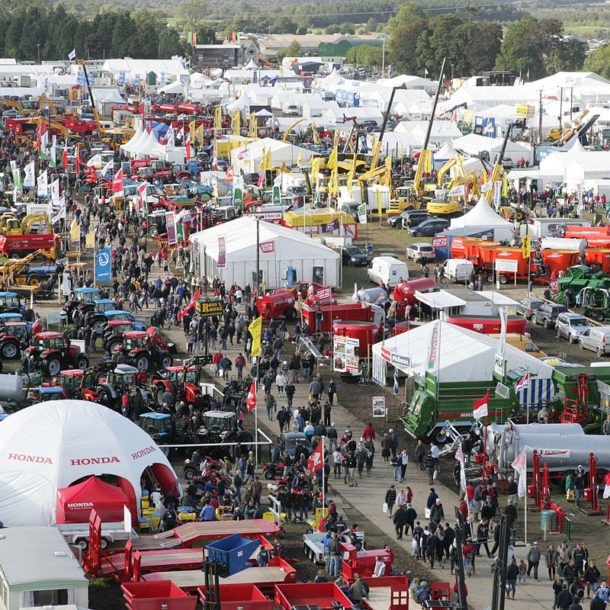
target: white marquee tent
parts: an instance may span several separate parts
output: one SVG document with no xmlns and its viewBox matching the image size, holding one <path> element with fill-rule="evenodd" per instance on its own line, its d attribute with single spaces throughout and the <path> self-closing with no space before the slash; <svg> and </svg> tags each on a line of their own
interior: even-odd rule
<svg viewBox="0 0 610 610">
<path fill-rule="evenodd" d="M 292 266 L 296 271 L 296 280 L 303 282 L 317 281 L 326 285 L 337 286 L 340 282 L 340 254 L 301 232 L 264 221 L 259 222 L 259 257 L 263 280 L 270 289 L 281 288 L 287 267 Z M 252 285 L 256 274 L 257 240 L 256 219 L 249 217 L 243 217 L 194 234 L 190 237 L 193 256 L 199 275 L 211 280 L 218 277 L 229 286 L 234 282 L 243 287 L 248 283 Z M 221 238 L 225 240 L 225 266 L 218 267 L 222 257 Z M 314 268 L 322 272 L 322 278 L 318 275 L 314 277 Z"/>
<path fill-rule="evenodd" d="M 253 173 L 258 171 L 263 159 L 264 154 L 270 150 L 271 155 L 271 164 L 276 167 L 280 167 L 283 162 L 288 168 L 294 167 L 301 154 L 301 161 L 304 165 L 313 154 L 310 150 L 296 146 L 288 142 L 279 141 L 272 138 L 266 138 L 253 141 L 242 148 L 236 148 L 231 151 L 231 161 L 236 175 L 241 172 L 246 173 Z"/>
<path fill-rule="evenodd" d="M 104 406 L 81 400 L 47 401 L 30 407 L 11 415 L 0 423 L 0 513 L 5 526 L 48 526 L 55 522 L 58 491 L 90 476 L 110 475 L 117 478 L 120 487 L 129 500 L 133 518 L 137 521 L 141 497 L 141 476 L 149 466 L 160 484 L 162 491 L 172 489 L 179 491 L 176 474 L 166 457 L 147 433 L 128 419 Z"/>
<path fill-rule="evenodd" d="M 393 364 L 402 372 L 410 376 L 423 377 L 428 369 L 429 351 L 432 335 L 436 327 L 439 345 L 438 365 L 434 372 L 440 382 L 463 381 L 483 381 L 492 379 L 497 348 L 500 340 L 443 321 L 437 320 L 416 328 L 407 333 L 400 334 L 373 345 L 373 377 L 376 382 L 385 385 L 386 373 L 386 364 L 391 361 L 392 353 L 411 359 L 409 366 Z M 553 371 L 551 367 L 516 347 L 505 344 L 505 357 L 507 364 L 507 371 L 527 371 L 538 379 L 550 379 Z"/>
</svg>

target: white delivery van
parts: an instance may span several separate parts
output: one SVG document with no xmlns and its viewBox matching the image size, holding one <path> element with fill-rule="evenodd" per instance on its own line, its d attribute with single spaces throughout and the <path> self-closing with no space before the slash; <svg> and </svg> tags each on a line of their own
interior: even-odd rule
<svg viewBox="0 0 610 610">
<path fill-rule="evenodd" d="M 444 277 L 454 282 L 466 282 L 470 280 L 474 266 L 472 262 L 466 259 L 446 259 L 443 265 L 444 269 Z"/>
<path fill-rule="evenodd" d="M 400 281 L 409 280 L 409 271 L 406 263 L 392 257 L 386 256 L 374 257 L 368 270 L 369 279 L 374 283 L 382 283 L 386 286 L 394 288 Z"/>
</svg>

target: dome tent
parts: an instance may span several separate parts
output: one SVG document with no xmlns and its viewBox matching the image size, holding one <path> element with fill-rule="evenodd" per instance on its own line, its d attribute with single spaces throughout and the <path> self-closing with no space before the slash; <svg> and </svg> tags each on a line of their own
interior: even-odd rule
<svg viewBox="0 0 610 610">
<path fill-rule="evenodd" d="M 6 526 L 50 525 L 56 522 L 56 510 L 58 491 L 91 476 L 110 477 L 118 482 L 118 486 L 128 499 L 133 521 L 137 524 L 141 495 L 141 478 L 145 471 L 151 473 L 158 481 L 162 491 L 180 492 L 175 472 L 166 457 L 148 434 L 128 419 L 104 406 L 81 400 L 47 401 L 27 408 L 0 421 L 0 518 Z"/>
</svg>

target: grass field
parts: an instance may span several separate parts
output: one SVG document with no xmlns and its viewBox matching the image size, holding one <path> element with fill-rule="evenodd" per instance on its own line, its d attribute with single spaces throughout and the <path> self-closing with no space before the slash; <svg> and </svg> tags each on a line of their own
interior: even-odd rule
<svg viewBox="0 0 610 610">
<path fill-rule="evenodd" d="M 374 244 L 372 256 L 376 256 L 383 252 L 394 253 L 402 260 L 406 262 L 406 247 L 413 243 L 431 242 L 431 238 L 421 237 L 414 238 L 408 235 L 408 231 L 389 227 L 383 217 L 381 224 L 376 220 L 365 225 L 358 225 L 358 238 L 354 244 L 363 248 L 365 243 L 370 242 Z M 351 295 L 354 291 L 355 282 L 359 288 L 372 286 L 368 278 L 366 267 L 353 267 L 343 266 L 342 286 L 338 293 L 344 295 Z"/>
</svg>

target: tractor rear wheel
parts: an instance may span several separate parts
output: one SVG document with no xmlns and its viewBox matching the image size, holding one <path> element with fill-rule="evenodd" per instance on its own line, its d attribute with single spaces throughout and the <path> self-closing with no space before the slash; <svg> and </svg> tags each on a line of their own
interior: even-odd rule
<svg viewBox="0 0 610 610">
<path fill-rule="evenodd" d="M 49 376 L 53 377 L 57 375 L 60 371 L 62 367 L 61 360 L 56 357 L 52 357 L 46 360 L 46 369 Z"/>
<path fill-rule="evenodd" d="M 9 360 L 13 359 L 18 358 L 19 354 L 19 345 L 13 341 L 5 341 L 0 348 L 0 354 L 3 359 Z"/>
<path fill-rule="evenodd" d="M 150 364 L 148 356 L 146 354 L 142 354 L 136 357 L 135 364 L 136 368 L 141 372 L 147 372 Z"/>
</svg>

